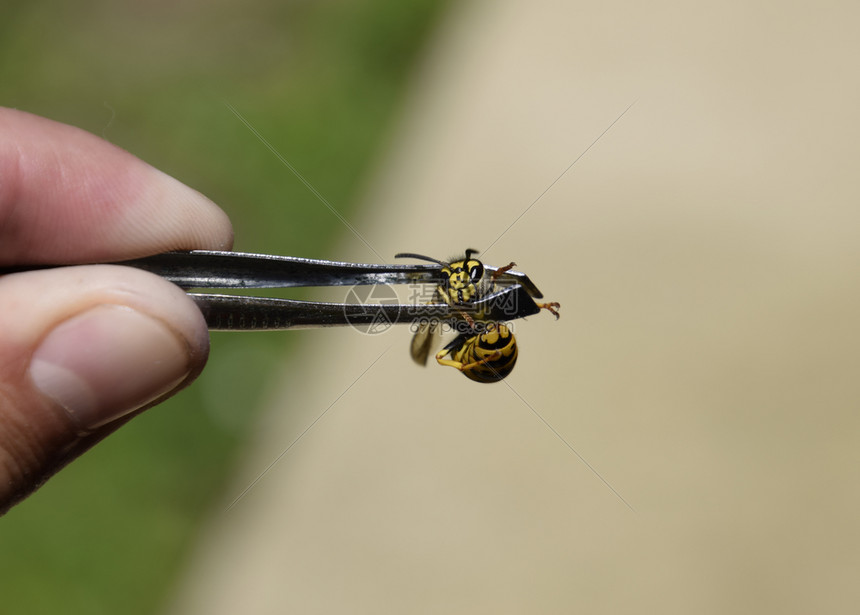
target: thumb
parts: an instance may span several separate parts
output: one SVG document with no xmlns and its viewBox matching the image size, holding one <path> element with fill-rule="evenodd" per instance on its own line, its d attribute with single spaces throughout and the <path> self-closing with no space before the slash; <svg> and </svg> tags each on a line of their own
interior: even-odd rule
<svg viewBox="0 0 860 615">
<path fill-rule="evenodd" d="M 208 354 L 208 333 L 201 313 L 181 289 L 147 272 L 110 265 L 93 265 L 28 272 L 0 277 L 0 512 L 27 495 L 57 470 L 125 422 L 134 413 L 155 404 L 188 384 L 199 374 Z"/>
</svg>

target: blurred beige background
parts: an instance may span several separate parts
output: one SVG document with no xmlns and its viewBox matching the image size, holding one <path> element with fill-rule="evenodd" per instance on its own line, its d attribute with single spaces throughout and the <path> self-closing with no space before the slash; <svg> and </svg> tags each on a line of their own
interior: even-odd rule
<svg viewBox="0 0 860 615">
<path fill-rule="evenodd" d="M 520 363 L 506 384 L 479 385 L 444 367 L 417 368 L 407 357 L 410 333 L 403 327 L 372 337 L 349 330 L 298 332 L 304 346 L 273 384 L 266 416 L 219 510 L 215 510 L 175 597 L 172 613 L 765 613 L 854 612 L 859 599 L 860 331 L 860 217 L 857 5 L 853 3 L 571 3 L 465 2 L 454 7 L 416 79 L 395 140 L 367 191 L 363 217 L 350 221 L 381 256 L 407 250 L 446 258 L 469 247 L 488 250 L 484 260 L 498 266 L 514 259 L 563 310 L 558 323 L 545 314 L 517 323 Z M 505 229 L 635 100 L 634 106 L 505 234 Z M 358 240 L 349 235 L 339 256 L 369 263 L 379 260 Z M 589 463 L 589 468 L 544 425 L 538 413 Z M 275 461 L 262 478 L 228 511 L 230 504 Z M 312 428 L 285 455 L 278 457 L 312 423 Z M 632 512 L 596 473 L 636 509 Z"/>
</svg>

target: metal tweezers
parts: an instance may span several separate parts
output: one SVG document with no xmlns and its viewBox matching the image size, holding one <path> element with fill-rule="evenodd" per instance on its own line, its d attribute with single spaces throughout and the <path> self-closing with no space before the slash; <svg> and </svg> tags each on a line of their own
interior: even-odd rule
<svg viewBox="0 0 860 615">
<path fill-rule="evenodd" d="M 136 267 L 158 275 L 186 290 L 212 288 L 230 289 L 341 286 L 387 284 L 438 284 L 443 281 L 439 266 L 434 264 L 390 265 L 348 263 L 283 256 L 219 251 L 192 250 L 166 253 L 111 264 Z M 411 304 L 389 303 L 327 303 L 276 298 L 217 294 L 188 293 L 202 311 L 210 330 L 232 331 L 275 330 L 351 325 L 370 325 L 383 319 L 391 324 L 410 323 L 422 318 L 452 321 L 463 319 L 463 308 L 443 303 Z M 470 313 L 479 313 L 482 320 L 509 321 L 538 313 L 540 309 L 534 300 L 543 296 L 525 273 L 509 270 L 498 276 L 495 291 L 468 306 Z M 0 268 L 0 274 L 58 267 L 54 264 Z M 498 269 L 485 265 L 485 269 L 493 273 Z"/>
</svg>

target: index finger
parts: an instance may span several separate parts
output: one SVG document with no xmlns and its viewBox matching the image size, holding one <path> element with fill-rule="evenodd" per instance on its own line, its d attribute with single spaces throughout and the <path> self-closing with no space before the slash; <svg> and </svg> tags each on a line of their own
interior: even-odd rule
<svg viewBox="0 0 860 615">
<path fill-rule="evenodd" d="M 232 229 L 226 214 L 204 196 L 121 149 L 83 130 L 13 109 L 0 108 L 0 265 L 23 264 L 65 264 L 116 261 L 177 249 L 229 249 L 232 245 Z"/>
</svg>

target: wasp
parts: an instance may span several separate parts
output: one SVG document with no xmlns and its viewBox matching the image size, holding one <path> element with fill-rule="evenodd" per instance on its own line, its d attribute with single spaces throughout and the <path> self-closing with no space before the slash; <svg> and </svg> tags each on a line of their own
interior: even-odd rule
<svg viewBox="0 0 860 615">
<path fill-rule="evenodd" d="M 516 340 L 509 326 L 502 323 L 480 321 L 480 313 L 477 320 L 466 311 L 469 305 L 494 291 L 496 278 L 517 265 L 513 262 L 491 273 L 487 271 L 481 261 L 473 257 L 477 250 L 467 249 L 462 259 L 445 262 L 426 256 L 410 253 L 395 254 L 395 258 L 414 258 L 440 264 L 441 281 L 434 292 L 434 300 L 462 308 L 461 313 L 467 325 L 454 339 L 434 356 L 439 364 L 456 368 L 473 381 L 488 383 L 500 381 L 512 372 L 518 356 Z M 426 365 L 434 342 L 438 321 L 420 322 L 411 342 L 410 353 L 416 363 Z M 537 304 L 558 317 L 559 303 Z"/>
</svg>

